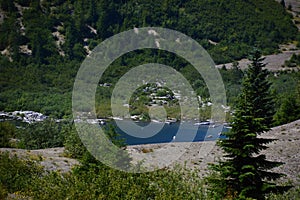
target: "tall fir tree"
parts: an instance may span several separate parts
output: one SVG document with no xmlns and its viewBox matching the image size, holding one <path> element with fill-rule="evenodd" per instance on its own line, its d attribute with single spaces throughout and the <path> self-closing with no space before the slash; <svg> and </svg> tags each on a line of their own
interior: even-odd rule
<svg viewBox="0 0 300 200">
<path fill-rule="evenodd" d="M 280 3 L 285 9 L 286 5 L 285 0 L 281 0 Z"/>
<path fill-rule="evenodd" d="M 210 180 L 211 184 L 218 187 L 223 186 L 224 194 L 227 198 L 240 199 L 250 198 L 259 199 L 265 199 L 265 194 L 272 192 L 278 193 L 286 191 L 289 187 L 278 186 L 271 182 L 283 176 L 283 174 L 271 172 L 270 169 L 281 165 L 284 163 L 271 161 L 267 160 L 265 155 L 261 154 L 261 150 L 267 149 L 266 145 L 275 140 L 259 137 L 259 136 L 270 129 L 274 112 L 273 101 L 270 92 L 270 84 L 267 79 L 268 71 L 264 68 L 263 60 L 259 51 L 255 50 L 251 58 L 252 62 L 247 71 L 246 75 L 243 80 L 242 89 L 232 122 L 232 130 L 224 134 L 228 137 L 219 141 L 219 145 L 225 153 L 225 159 L 221 161 L 216 165 L 212 165 L 212 169 L 220 175 Z"/>
</svg>

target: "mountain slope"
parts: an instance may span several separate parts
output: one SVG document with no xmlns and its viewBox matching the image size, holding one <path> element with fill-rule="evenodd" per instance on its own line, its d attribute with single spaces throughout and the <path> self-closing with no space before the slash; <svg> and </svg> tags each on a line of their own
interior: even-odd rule
<svg viewBox="0 0 300 200">
<path fill-rule="evenodd" d="M 180 31 L 194 38 L 207 48 L 218 63 L 241 58 L 247 54 L 251 46 L 255 45 L 261 48 L 267 53 L 276 50 L 278 44 L 295 38 L 297 31 L 291 20 L 291 16 L 287 14 L 282 6 L 273 0 L 236 1 L 232 0 L 213 1 L 207 0 L 201 1 L 163 0 L 165 1 L 155 0 L 150 2 L 142 0 L 136 1 L 131 0 L 123 1 L 100 1 L 92 0 L 86 1 L 80 0 L 75 2 L 58 0 L 57 1 L 1 0 L 1 12 L 4 17 L 0 30 L 0 49 L 2 53 L 16 60 L 21 59 L 19 54 L 32 57 L 35 62 L 49 63 L 49 57 L 65 56 L 70 59 L 82 60 L 87 53 L 98 43 L 108 37 L 125 30 L 132 29 L 133 27 L 154 26 L 166 27 Z"/>
<path fill-rule="evenodd" d="M 279 3 L 273 0 L 222 0 L 218 1 L 204 0 L 200 1 L 192 0 L 155 0 L 150 2 L 146 0 L 115 0 L 111 1 L 89 0 L 68 1 L 64 0 L 0 0 L 0 43 L 0 91 L 0 110 L 12 111 L 17 110 L 32 110 L 59 118 L 69 117 L 71 113 L 71 94 L 75 76 L 82 61 L 93 48 L 107 38 L 117 33 L 137 27 L 152 26 L 171 28 L 184 33 L 196 40 L 210 53 L 216 63 L 225 63 L 246 57 L 253 46 L 261 48 L 265 54 L 277 51 L 279 44 L 297 39 L 297 29 L 293 23 L 292 18 Z M 131 67 L 148 62 L 159 62 L 166 65 L 172 66 L 186 76 L 195 85 L 198 95 L 206 98 L 207 94 L 203 80 L 192 71 L 192 67 L 185 61 L 178 56 L 165 52 L 154 50 L 145 50 L 138 52 L 132 52 L 119 58 L 107 71 L 111 76 L 102 80 L 103 82 L 115 83 L 118 77 Z M 99 107 L 106 109 L 104 114 L 99 116 L 109 116 L 109 111 L 106 111 L 110 104 L 108 97 L 112 88 L 99 88 L 100 92 L 106 95 L 96 99 L 103 101 Z"/>
</svg>

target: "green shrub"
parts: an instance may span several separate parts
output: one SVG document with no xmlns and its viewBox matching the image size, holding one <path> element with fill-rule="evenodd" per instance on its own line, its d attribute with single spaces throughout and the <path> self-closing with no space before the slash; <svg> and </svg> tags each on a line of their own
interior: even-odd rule
<svg viewBox="0 0 300 200">
<path fill-rule="evenodd" d="M 32 149 L 41 149 L 59 147 L 63 147 L 63 145 L 65 138 L 65 126 L 69 126 L 66 124 L 62 123 L 58 123 L 53 120 L 49 119 L 42 122 L 37 123 L 29 124 L 24 128 L 26 129 L 19 129 L 18 131 L 17 138 L 20 139 L 19 147 L 21 148 Z"/>
<path fill-rule="evenodd" d="M 14 137 L 15 136 L 15 132 L 16 132 L 15 126 L 8 122 L 0 122 L 0 148 L 3 147 L 10 147 L 10 138 Z"/>
<path fill-rule="evenodd" d="M 19 191 L 24 191 L 29 188 L 34 178 L 39 177 L 42 175 L 42 168 L 35 163 L 34 161 L 26 160 L 27 159 L 23 160 L 20 159 L 16 156 L 10 156 L 8 152 L 0 152 L 0 196 L 4 196 L 8 193 L 13 193 Z"/>
<path fill-rule="evenodd" d="M 33 199 L 115 199 L 194 199 L 206 199 L 202 182 L 196 173 L 181 168 L 177 168 L 173 170 L 164 169 L 148 173 L 136 174 L 129 173 L 118 171 L 104 166 L 85 169 L 83 168 L 77 168 L 70 174 L 60 175 L 56 173 L 53 173 L 36 182 L 33 186 L 30 193 Z"/>
<path fill-rule="evenodd" d="M 294 188 L 283 194 L 271 194 L 265 199 L 270 200 L 296 200 L 300 199 L 300 187 L 299 185 Z"/>
</svg>

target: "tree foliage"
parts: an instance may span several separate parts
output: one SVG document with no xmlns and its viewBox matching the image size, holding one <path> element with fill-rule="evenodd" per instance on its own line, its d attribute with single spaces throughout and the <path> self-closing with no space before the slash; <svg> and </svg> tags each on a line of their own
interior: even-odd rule
<svg viewBox="0 0 300 200">
<path fill-rule="evenodd" d="M 153 172 L 136 174 L 123 172 L 110 168 L 104 165 L 98 166 L 91 166 L 87 168 L 84 166 L 77 166 L 70 172 L 62 174 L 55 172 L 43 173 L 41 166 L 32 161 L 20 159 L 16 156 L 10 156 L 9 153 L 0 153 L 0 195 L 1 199 L 6 199 L 9 194 L 13 194 L 17 198 L 26 198 L 43 200 L 58 199 L 205 199 L 204 189 L 202 185 L 202 180 L 198 177 L 196 173 L 188 171 L 182 168 L 177 168 L 173 170 L 163 169 Z"/>
<path fill-rule="evenodd" d="M 220 173 L 220 179 L 215 181 L 225 188 L 224 195 L 230 198 L 236 198 L 243 199 L 247 197 L 257 199 L 264 199 L 266 194 L 273 192 L 284 192 L 287 188 L 276 185 L 270 181 L 280 178 L 283 174 L 275 173 L 269 170 L 282 164 L 283 163 L 267 160 L 265 155 L 261 154 L 262 150 L 267 149 L 267 144 L 275 140 L 259 137 L 259 136 L 270 129 L 274 112 L 274 103 L 271 97 L 270 90 L 270 84 L 267 79 L 268 73 L 263 67 L 261 55 L 257 49 L 251 57 L 252 62 L 243 80 L 242 88 L 242 92 L 239 97 L 232 122 L 232 130 L 226 133 L 227 139 L 221 140 L 218 145 L 225 151 L 225 159 L 213 167 L 214 170 Z"/>
<path fill-rule="evenodd" d="M 296 99 L 296 97 L 291 95 L 287 95 L 283 100 L 283 101 L 274 117 L 275 123 L 276 121 L 275 125 L 279 125 L 284 124 L 291 122 L 300 118 L 300 106 L 299 99 Z"/>
<path fill-rule="evenodd" d="M 88 53 L 86 49 L 90 47 L 90 50 L 102 41 L 115 34 L 135 27 L 152 26 L 158 26 L 174 29 L 182 32 L 199 42 L 212 56 L 216 63 L 224 63 L 245 57 L 248 53 L 251 46 L 257 46 L 263 49 L 265 54 L 276 51 L 278 44 L 295 39 L 297 35 L 297 29 L 292 22 L 291 17 L 280 4 L 272 0 L 238 1 L 224 1 L 216 2 L 208 0 L 202 1 L 157 0 L 149 2 L 144 0 L 134 1 L 100 1 L 96 0 L 80 1 L 17 0 L 11 1 L 1 0 L 0 5 L 5 16 L 3 21 L 0 25 L 0 50 L 8 53 L 0 57 L 0 71 L 2 75 L 0 79 L 0 110 L 12 111 L 17 110 L 34 110 L 58 118 L 70 117 L 71 111 L 71 105 L 70 98 L 74 79 L 81 62 Z M 209 95 L 204 81 L 193 72 L 192 66 L 177 56 L 163 51 L 146 49 L 148 50 L 137 52 L 132 52 L 123 56 L 113 64 L 113 68 L 108 70 L 112 76 L 105 79 L 109 83 L 113 82 L 130 67 L 149 62 L 157 62 L 172 66 L 188 77 L 190 82 L 194 83 L 196 94 L 207 99 Z M 229 101 L 233 101 L 240 88 L 237 83 L 240 79 L 231 81 L 227 88 Z M 109 107 L 107 98 L 97 97 L 99 99 L 104 99 L 105 105 L 98 105 L 101 109 Z M 241 76 L 231 76 L 229 71 L 228 75 L 235 79 Z M 105 109 L 105 117 L 110 113 Z M 214 46 L 211 41 L 218 43 Z M 102 95 L 110 94 L 105 91 Z"/>
<path fill-rule="evenodd" d="M 73 47 L 83 45 L 86 38 L 91 40 L 102 41 L 107 38 L 122 31 L 135 27 L 156 26 L 174 29 L 184 33 L 201 43 L 212 55 L 216 62 L 226 62 L 246 56 L 251 46 L 256 45 L 263 49 L 266 54 L 276 51 L 278 44 L 295 38 L 298 30 L 293 24 L 290 16 L 280 4 L 272 0 L 238 1 L 225 1 L 215 2 L 207 0 L 203 1 L 156 0 L 149 2 L 144 0 L 134 1 L 98 1 L 94 0 L 82 1 L 13 1 L 1 0 L 0 5 L 7 16 L 0 28 L 0 38 L 6 38 L 0 42 L 1 51 L 8 46 L 12 48 L 17 47 L 15 54 L 18 54 L 18 45 L 28 45 L 32 52 L 33 59 L 37 62 L 47 63 L 50 57 L 58 57 L 58 50 L 55 46 L 55 38 L 51 33 L 56 32 L 58 25 L 63 28 L 57 31 L 65 36 L 66 41 L 62 46 L 69 58 L 83 60 L 82 55 L 73 55 Z M 24 26 L 26 32 L 21 34 L 20 19 Z M 18 5 L 27 7 L 20 13 Z M 209 41 L 217 42 L 217 45 L 213 45 Z M 92 31 L 90 27 L 97 31 Z"/>
<path fill-rule="evenodd" d="M 30 186 L 35 178 L 37 178 L 41 176 L 43 172 L 42 167 L 38 166 L 34 161 L 27 160 L 23 160 L 19 159 L 16 155 L 12 156 L 7 152 L 0 152 L 0 198 L 4 200 L 8 193 L 21 192 L 27 190 Z"/>
<path fill-rule="evenodd" d="M 296 120 L 300 118 L 300 81 L 299 83 L 300 73 L 298 72 L 286 72 L 284 71 L 280 73 L 276 73 L 276 76 L 271 76 L 270 79 L 273 83 L 272 88 L 273 92 L 276 97 L 276 112 L 274 116 L 274 125 L 280 125 L 288 123 Z"/>
<path fill-rule="evenodd" d="M 48 120 L 41 122 L 37 123 L 29 124 L 23 128 L 19 129 L 18 132 L 17 137 L 20 141 L 18 145 L 20 148 L 31 149 L 41 149 L 58 147 L 62 147 L 65 139 L 65 137 L 68 132 L 67 127 L 68 129 L 68 125 L 63 123 L 58 123 L 53 120 L 48 119 Z"/>
<path fill-rule="evenodd" d="M 10 144 L 10 139 L 14 137 L 16 132 L 16 130 L 15 126 L 8 122 L 0 122 L 0 148 L 3 147 L 8 147 L 12 146 Z"/>
</svg>

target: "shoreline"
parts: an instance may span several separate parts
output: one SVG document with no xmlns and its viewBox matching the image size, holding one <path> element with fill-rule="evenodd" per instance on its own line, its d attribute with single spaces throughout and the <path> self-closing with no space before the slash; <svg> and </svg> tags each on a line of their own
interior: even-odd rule
<svg viewBox="0 0 300 200">
<path fill-rule="evenodd" d="M 184 142 L 163 143 L 156 144 L 134 145 L 126 146 L 126 150 L 133 159 L 131 163 L 136 163 L 146 158 L 148 166 L 164 166 L 163 164 L 172 158 L 172 155 L 181 154 L 181 156 L 167 167 L 172 169 L 178 164 L 192 170 L 194 169 L 199 171 L 199 176 L 204 177 L 209 173 L 208 166 L 209 163 L 214 163 L 222 159 L 223 154 L 221 149 L 217 146 L 215 141 L 201 141 L 197 142 L 190 142 L 187 149 Z M 283 125 L 275 127 L 261 136 L 265 138 L 272 138 L 277 140 L 267 145 L 269 148 L 263 151 L 262 154 L 265 154 L 268 160 L 283 162 L 286 163 L 271 170 L 273 171 L 286 174 L 286 176 L 277 181 L 281 183 L 289 181 L 296 185 L 300 184 L 300 133 L 300 118 L 299 120 Z M 22 157 L 22 155 L 30 156 L 29 158 L 34 158 L 49 170 L 69 171 L 73 166 L 79 163 L 77 160 L 63 157 L 64 147 L 56 148 L 33 150 L 6 148 L 0 148 L 0 151 L 8 151 L 11 153 Z M 205 155 L 201 154 L 203 149 L 203 144 L 211 144 L 213 148 Z M 161 157 L 161 160 L 156 158 Z"/>
<path fill-rule="evenodd" d="M 209 163 L 214 163 L 223 158 L 222 150 L 216 145 L 216 141 L 201 141 L 197 142 L 190 142 L 189 148 L 185 148 L 185 142 L 177 142 L 156 144 L 134 145 L 126 146 L 126 149 L 133 159 L 132 163 L 136 163 L 145 159 L 145 167 L 154 166 L 160 167 L 163 166 L 164 162 L 168 162 L 174 154 L 182 154 L 179 158 L 167 167 L 173 168 L 178 164 L 187 168 L 199 170 L 199 176 L 205 177 L 209 173 L 208 166 Z M 277 139 L 277 140 L 267 145 L 269 148 L 260 153 L 265 154 L 268 160 L 283 162 L 284 164 L 271 170 L 273 171 L 286 174 L 286 176 L 278 180 L 278 182 L 283 183 L 290 180 L 293 183 L 299 185 L 300 183 L 300 119 L 290 123 L 275 127 L 260 136 L 264 138 L 268 138 Z M 209 150 L 207 154 L 203 156 L 200 151 L 206 150 L 202 148 L 204 144 L 211 144 L 213 148 Z M 156 158 L 161 156 L 161 159 Z"/>
</svg>

